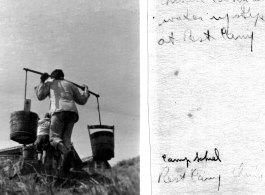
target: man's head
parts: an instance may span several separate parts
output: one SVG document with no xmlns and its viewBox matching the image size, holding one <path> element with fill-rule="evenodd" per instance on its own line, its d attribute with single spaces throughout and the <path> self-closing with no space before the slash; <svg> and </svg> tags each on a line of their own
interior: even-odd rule
<svg viewBox="0 0 265 195">
<path fill-rule="evenodd" d="M 56 69 L 51 73 L 52 74 L 50 75 L 56 79 L 63 79 L 64 78 L 64 74 L 62 70 L 60 69 Z"/>
<path fill-rule="evenodd" d="M 48 113 L 47 112 L 44 116 L 44 118 L 50 118 L 50 114 Z"/>
</svg>

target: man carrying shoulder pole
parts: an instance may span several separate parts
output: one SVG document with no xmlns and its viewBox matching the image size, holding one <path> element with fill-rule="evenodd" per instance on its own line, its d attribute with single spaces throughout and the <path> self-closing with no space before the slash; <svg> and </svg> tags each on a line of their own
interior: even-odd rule
<svg viewBox="0 0 265 195">
<path fill-rule="evenodd" d="M 50 99 L 50 104 L 49 113 L 51 117 L 50 137 L 51 145 L 56 149 L 60 151 L 62 155 L 62 162 L 59 168 L 67 172 L 66 159 L 68 155 L 71 150 L 71 137 L 73 128 L 79 117 L 77 108 L 76 103 L 80 105 L 85 105 L 90 95 L 88 88 L 86 85 L 81 86 L 85 88 L 83 94 L 80 93 L 76 86 L 72 83 L 64 80 L 64 74 L 62 70 L 56 68 L 51 74 L 53 80 L 47 80 L 49 76 L 47 73 L 42 74 L 40 78 L 40 84 L 34 88 L 38 99 L 39 100 L 44 100 L 48 95 Z"/>
</svg>

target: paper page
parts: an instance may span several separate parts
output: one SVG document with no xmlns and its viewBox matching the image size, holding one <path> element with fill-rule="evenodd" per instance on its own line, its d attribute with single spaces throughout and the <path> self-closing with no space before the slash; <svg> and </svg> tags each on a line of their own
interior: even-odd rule
<svg viewBox="0 0 265 195">
<path fill-rule="evenodd" d="M 148 99 L 149 103 L 149 119 L 151 156 L 152 194 L 256 194 L 265 194 L 264 168 L 265 162 L 264 148 L 265 144 L 265 54 L 264 50 L 265 40 L 264 36 L 265 28 L 265 2 L 256 0 L 148 0 L 148 37 L 149 75 L 148 83 L 149 89 Z"/>
</svg>

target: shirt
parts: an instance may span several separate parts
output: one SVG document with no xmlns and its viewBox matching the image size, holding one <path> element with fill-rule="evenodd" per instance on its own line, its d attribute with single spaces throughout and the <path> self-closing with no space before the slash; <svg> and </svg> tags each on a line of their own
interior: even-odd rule
<svg viewBox="0 0 265 195">
<path fill-rule="evenodd" d="M 35 87 L 35 91 L 38 99 L 40 100 L 44 100 L 47 96 L 49 96 L 50 100 L 49 112 L 51 116 L 55 113 L 58 112 L 67 111 L 71 111 L 77 113 L 77 122 L 79 117 L 78 115 L 78 111 L 75 103 L 79 104 L 80 105 L 84 105 L 87 101 L 90 95 L 88 91 L 89 90 L 85 90 L 83 94 L 80 93 L 76 86 L 75 86 L 70 82 L 64 80 L 60 80 L 54 79 L 52 80 L 46 81 L 45 83 L 41 83 L 37 86 Z"/>
<path fill-rule="evenodd" d="M 49 118 L 45 118 L 38 121 L 37 135 L 47 135 L 45 134 L 49 135 L 50 125 L 50 120 Z"/>
</svg>

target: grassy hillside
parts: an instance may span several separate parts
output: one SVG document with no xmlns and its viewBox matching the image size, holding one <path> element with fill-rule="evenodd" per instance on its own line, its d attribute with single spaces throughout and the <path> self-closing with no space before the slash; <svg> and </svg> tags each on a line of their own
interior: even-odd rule
<svg viewBox="0 0 265 195">
<path fill-rule="evenodd" d="M 113 173 L 115 173 L 117 178 L 120 183 L 121 181 L 121 186 L 126 187 L 127 193 L 130 194 L 140 194 L 140 156 L 127 160 L 123 160 L 117 163 L 112 169 Z"/>
<path fill-rule="evenodd" d="M 120 161 L 110 170 L 97 170 L 92 173 L 82 172 L 78 172 L 72 173 L 64 178 L 57 178 L 50 175 L 37 173 L 24 175 L 25 176 L 18 176 L 10 181 L 6 170 L 9 165 L 10 168 L 10 164 L 5 165 L 1 165 L 0 178 L 0 194 L 11 195 L 21 194 L 22 195 L 68 195 L 72 194 L 75 195 L 79 194 L 104 195 L 136 195 L 140 194 L 140 156 L 134 158 Z"/>
</svg>

